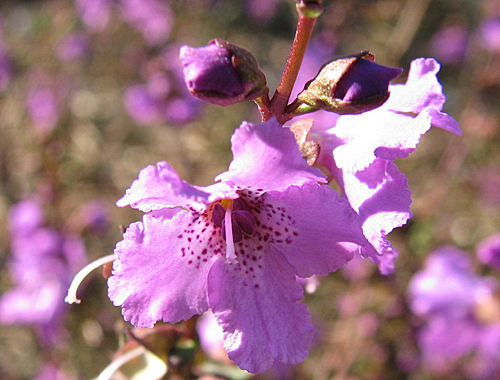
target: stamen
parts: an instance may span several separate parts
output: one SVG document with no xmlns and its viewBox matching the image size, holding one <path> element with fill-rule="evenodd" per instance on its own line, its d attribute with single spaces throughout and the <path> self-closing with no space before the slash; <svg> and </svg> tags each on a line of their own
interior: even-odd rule
<svg viewBox="0 0 500 380">
<path fill-rule="evenodd" d="M 237 263 L 234 242 L 233 235 L 232 216 L 231 218 L 232 210 L 232 203 L 230 203 L 225 211 L 224 225 L 225 229 L 226 243 L 226 260 L 230 263 Z"/>
<path fill-rule="evenodd" d="M 233 200 L 233 210 L 239 210 L 250 211 L 250 208 L 248 204 L 242 197 Z"/>
<path fill-rule="evenodd" d="M 89 264 L 79 271 L 74 278 L 68 290 L 68 294 L 65 299 L 65 302 L 68 302 L 69 304 L 78 303 L 78 304 L 82 301 L 77 298 L 77 291 L 79 286 L 83 280 L 90 272 L 99 267 L 107 263 L 111 262 L 115 260 L 115 256 L 116 255 L 113 254 L 100 258 Z"/>
<path fill-rule="evenodd" d="M 235 223 L 239 228 L 242 231 L 248 236 L 252 236 L 255 230 L 256 224 L 255 218 L 249 211 L 241 210 L 235 210 L 232 215 Z"/>
<path fill-rule="evenodd" d="M 216 203 L 214 207 L 212 213 L 212 221 L 217 227 L 222 228 L 222 225 L 224 220 L 225 210 L 223 206 L 219 203 Z"/>
</svg>

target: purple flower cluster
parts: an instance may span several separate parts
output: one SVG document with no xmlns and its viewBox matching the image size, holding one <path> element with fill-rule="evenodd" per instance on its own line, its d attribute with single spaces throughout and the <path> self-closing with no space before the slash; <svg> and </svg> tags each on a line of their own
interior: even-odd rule
<svg viewBox="0 0 500 380">
<path fill-rule="evenodd" d="M 436 250 L 429 255 L 426 261 L 426 268 L 414 276 L 409 285 L 409 300 L 411 310 L 426 322 L 418 333 L 418 342 L 421 352 L 423 365 L 435 373 L 446 376 L 457 370 L 472 379 L 491 379 L 498 378 L 500 371 L 500 321 L 499 316 L 500 304 L 495 294 L 498 289 L 498 282 L 489 277 L 482 277 L 474 273 L 472 261 L 466 252 L 450 246 L 446 246 Z"/>
<path fill-rule="evenodd" d="M 220 106 L 228 106 L 248 99 L 256 102 L 262 117 L 262 123 L 243 122 L 231 138 L 233 158 L 227 171 L 218 175 L 213 185 L 202 187 L 184 182 L 166 161 L 144 168 L 117 204 L 121 207 L 130 206 L 145 213 L 141 221 L 130 225 L 115 249 L 112 275 L 108 280 L 108 294 L 114 305 L 121 307 L 124 318 L 138 328 L 153 327 L 157 321 L 176 323 L 211 310 L 223 334 L 223 345 L 230 359 L 247 372 L 261 373 L 278 362 L 289 364 L 298 363 L 306 357 L 314 334 L 301 283 L 318 275 L 326 275 L 346 265 L 358 254 L 376 263 L 384 275 L 393 272 L 397 252 L 385 236 L 395 228 L 404 225 L 410 216 L 411 195 L 406 178 L 393 163 L 415 150 L 421 135 L 434 125 L 456 134 L 461 134 L 458 122 L 442 111 L 445 100 L 437 76 L 440 66 L 434 59 L 420 59 L 413 61 L 405 84 L 389 85 L 403 70 L 375 64 L 374 55 L 365 52 L 332 61 L 322 67 L 314 79 L 307 81 L 295 100 L 288 104 L 299 67 L 287 66 L 276 95 L 270 98 L 266 78 L 253 54 L 238 46 L 215 38 L 208 46 L 196 48 L 185 46 L 180 47 L 180 61 L 176 58 L 178 47 L 171 45 L 141 67 L 145 83 L 129 87 L 124 96 L 125 107 L 139 125 L 161 122 L 181 123 L 196 115 L 200 103 L 190 95 Z M 150 45 L 160 45 L 170 32 L 171 18 L 169 6 L 156 0 L 95 0 L 78 3 L 83 22 L 95 30 L 105 25 L 113 4 L 118 5 L 125 20 L 138 28 Z M 319 3 L 304 2 L 300 4 L 300 17 L 315 18 L 321 13 Z M 340 114 L 299 119 L 284 126 L 293 117 L 324 109 Z M 104 18 L 95 22 L 91 16 L 100 10 Z M 290 62 L 300 59 L 293 47 Z M 70 294 L 67 301 L 78 302 L 75 294 Z M 333 180 L 340 191 L 328 186 Z"/>
<path fill-rule="evenodd" d="M 390 86 L 390 99 L 381 107 L 365 113 L 334 118 L 329 129 L 313 128 L 308 138 L 322 146 L 317 162 L 327 168 L 342 189 L 344 198 L 326 184 L 327 178 L 319 170 L 309 165 L 302 156 L 293 133 L 273 119 L 261 124 L 243 123 L 231 138 L 233 158 L 228 170 L 216 177 L 217 183 L 206 187 L 193 186 L 181 180 L 171 166 L 165 162 L 143 169 L 123 198 L 118 201 L 119 206 L 131 206 L 146 213 L 142 221 L 130 225 L 116 249 L 112 277 L 108 280 L 110 300 L 121 308 L 125 319 L 137 327 L 152 327 L 159 320 L 176 323 L 211 309 L 224 332 L 224 346 L 230 357 L 240 367 L 254 373 L 261 373 L 276 362 L 297 363 L 306 357 L 313 335 L 308 308 L 301 303 L 304 291 L 296 279 L 334 272 L 351 260 L 356 252 L 378 264 L 383 274 L 393 271 L 396 251 L 384 236 L 394 228 L 403 225 L 410 216 L 411 193 L 407 188 L 407 181 L 393 163 L 395 159 L 405 157 L 416 148 L 420 136 L 434 125 L 460 135 L 457 122 L 441 111 L 445 99 L 435 75 L 440 67 L 433 59 L 420 59 L 413 62 L 406 84 Z"/>
<path fill-rule="evenodd" d="M 66 236 L 55 230 L 44 226 L 43 210 L 40 202 L 34 199 L 27 199 L 13 206 L 10 211 L 9 222 L 11 237 L 11 253 L 9 267 L 14 286 L 3 295 L 0 300 L 0 323 L 11 324 L 31 325 L 37 333 L 41 344 L 45 346 L 53 346 L 58 340 L 63 332 L 61 323 L 64 318 L 67 308 L 63 300 L 72 277 L 87 260 L 83 243 L 78 236 Z"/>
</svg>

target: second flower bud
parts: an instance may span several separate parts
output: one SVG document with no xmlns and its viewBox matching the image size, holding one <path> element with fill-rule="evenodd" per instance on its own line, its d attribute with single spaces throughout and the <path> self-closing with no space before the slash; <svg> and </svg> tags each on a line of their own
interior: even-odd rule
<svg viewBox="0 0 500 380">
<path fill-rule="evenodd" d="M 206 46 L 195 48 L 183 45 L 180 50 L 180 58 L 184 67 L 184 78 L 189 91 L 196 97 L 214 104 L 225 106 L 231 105 L 246 100 L 253 100 L 268 93 L 265 76 L 260 70 L 256 59 L 250 52 L 238 46 L 219 39 L 214 39 Z"/>
</svg>

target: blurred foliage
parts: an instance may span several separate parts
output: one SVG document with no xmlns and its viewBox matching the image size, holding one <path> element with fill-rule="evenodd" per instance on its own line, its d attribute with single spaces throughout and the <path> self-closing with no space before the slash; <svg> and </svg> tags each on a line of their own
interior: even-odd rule
<svg viewBox="0 0 500 380">
<path fill-rule="evenodd" d="M 229 136 L 242 120 L 259 121 L 254 104 L 240 104 L 227 108 L 205 105 L 199 117 L 182 125 L 159 122 L 138 126 L 126 111 L 122 97 L 129 86 L 144 82 L 163 48 L 183 45 L 200 46 L 217 37 L 245 47 L 257 57 L 272 93 L 279 81 L 293 36 L 296 18 L 293 1 L 279 0 L 274 12 L 257 18 L 245 10 L 249 2 L 234 0 L 174 0 L 167 2 L 174 15 L 171 35 L 161 44 L 149 45 L 113 6 L 107 26 L 98 32 L 86 29 L 71 0 L 10 1 L 0 3 L 1 42 L 12 61 L 12 76 L 0 96 L 0 218 L 4 227 L 10 206 L 36 192 L 45 200 L 47 224 L 66 232 L 77 232 L 84 237 L 90 262 L 110 253 L 121 238 L 120 227 L 142 218 L 140 212 L 113 206 L 144 166 L 164 160 L 170 163 L 183 179 L 198 185 L 208 185 L 231 161 Z M 286 379 L 432 379 L 419 365 L 414 332 L 419 323 L 407 310 L 405 294 L 409 279 L 420 268 L 428 252 L 438 245 L 453 244 L 474 254 L 474 247 L 483 239 L 500 231 L 500 48 L 486 47 L 480 31 L 488 17 L 500 17 L 500 2 L 495 0 L 324 0 L 325 13 L 319 18 L 314 35 L 329 40 L 331 58 L 368 50 L 376 55 L 377 63 L 404 68 L 406 76 L 411 60 L 421 56 L 434 56 L 443 63 L 439 76 L 448 99 L 444 110 L 459 121 L 464 137 L 457 137 L 436 128 L 423 136 L 417 151 L 397 165 L 407 175 L 413 194 L 413 217 L 407 225 L 393 232 L 389 238 L 400 251 L 394 276 L 381 277 L 371 265 L 360 279 L 352 281 L 340 271 L 322 279 L 318 291 L 305 297 L 319 334 L 310 354 Z M 29 327 L 0 325 L 0 379 L 21 380 L 34 378 L 45 360 L 56 361 L 71 379 L 92 379 L 106 367 L 119 345 L 119 336 L 127 328 L 118 310 L 107 300 L 105 279 L 94 273 L 84 283 L 82 305 L 72 305 L 65 324 L 70 336 L 49 356 L 39 345 Z M 57 94 L 58 121 L 50 132 L 37 128 L 26 107 L 30 87 L 40 83 L 52 86 Z M 98 236 L 79 228 L 82 209 L 87 202 L 99 199 L 108 213 L 112 228 Z M 77 31 L 84 32 L 89 42 L 88 52 L 80 59 L 64 62 L 56 55 L 57 46 L 66 36 Z M 0 229 L 0 293 L 4 292 L 12 285 L 6 263 L 10 248 L 8 227 Z M 448 44 L 463 42 L 463 49 L 452 59 L 436 40 L 449 27 L 457 27 Z M 254 379 L 280 379 L 271 371 Z"/>
</svg>

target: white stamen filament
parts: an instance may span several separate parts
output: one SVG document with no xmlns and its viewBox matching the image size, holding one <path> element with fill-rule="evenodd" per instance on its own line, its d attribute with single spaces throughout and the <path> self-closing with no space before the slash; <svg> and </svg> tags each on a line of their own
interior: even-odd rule
<svg viewBox="0 0 500 380">
<path fill-rule="evenodd" d="M 231 217 L 233 209 L 232 208 L 232 203 L 231 201 L 225 211 L 224 225 L 226 239 L 226 260 L 230 263 L 235 263 L 237 262 L 236 258 L 234 242 L 232 226 L 232 217 Z"/>
<path fill-rule="evenodd" d="M 123 365 L 129 361 L 145 353 L 146 349 L 142 346 L 135 347 L 137 348 L 132 349 L 111 362 L 100 374 L 96 380 L 109 380 L 116 371 Z"/>
<path fill-rule="evenodd" d="M 77 291 L 79 286 L 83 280 L 90 272 L 99 267 L 107 263 L 115 260 L 115 254 L 110 255 L 106 256 L 96 260 L 86 266 L 77 273 L 72 282 L 68 290 L 68 294 L 65 299 L 65 302 L 68 302 L 70 304 L 82 302 L 77 297 Z"/>
</svg>

